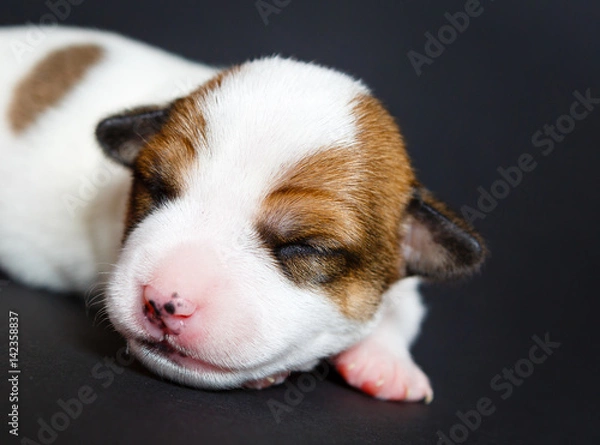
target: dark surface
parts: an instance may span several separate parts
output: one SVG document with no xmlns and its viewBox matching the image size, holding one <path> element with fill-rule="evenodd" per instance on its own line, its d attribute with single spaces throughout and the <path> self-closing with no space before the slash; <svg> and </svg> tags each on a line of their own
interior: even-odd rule
<svg viewBox="0 0 600 445">
<path fill-rule="evenodd" d="M 575 90 L 600 98 L 600 4 L 588 0 L 533 2 L 481 0 L 484 12 L 418 77 L 405 54 L 412 49 L 422 53 L 426 31 L 436 32 L 446 21 L 443 13 L 464 10 L 464 1 L 324 2 L 294 0 L 265 26 L 251 0 L 232 2 L 135 2 L 88 0 L 75 7 L 64 23 L 112 29 L 207 63 L 227 64 L 275 52 L 329 65 L 363 78 L 399 119 L 422 181 L 458 210 L 464 205 L 476 207 L 479 185 L 488 190 L 500 176 L 496 168 L 512 166 L 523 153 L 530 153 L 538 163 L 494 210 L 474 223 L 490 244 L 492 256 L 479 276 L 463 284 L 425 287 L 425 299 L 430 311 L 414 353 L 433 383 L 437 397 L 431 406 L 378 402 L 347 388 L 333 372 L 276 420 L 269 407 L 269 399 L 285 403 L 286 386 L 260 391 L 205 392 L 183 388 L 160 380 L 136 364 L 112 372 L 98 363 L 115 355 L 125 342 L 107 326 L 94 324 L 80 298 L 49 294 L 10 282 L 0 287 L 2 362 L 6 370 L 7 310 L 19 312 L 20 435 L 38 441 L 39 418 L 48 421 L 60 409 L 56 401 L 70 399 L 87 384 L 97 397 L 53 442 L 58 444 L 295 443 L 379 443 L 436 444 L 438 430 L 447 434 L 459 420 L 455 412 L 472 410 L 483 397 L 490 397 L 495 408 L 463 444 L 598 444 L 598 345 L 596 331 L 598 249 L 598 178 L 600 106 L 579 122 L 548 157 L 531 144 L 534 132 L 568 112 Z M 493 390 L 490 381 L 528 355 L 534 336 L 547 334 L 562 345 L 505 399 L 507 389 Z M 37 22 L 48 9 L 41 1 L 1 2 L 1 23 Z M 2 420 L 1 443 L 15 443 Z M 0 397 L 5 404 L 9 393 L 4 376 Z"/>
</svg>

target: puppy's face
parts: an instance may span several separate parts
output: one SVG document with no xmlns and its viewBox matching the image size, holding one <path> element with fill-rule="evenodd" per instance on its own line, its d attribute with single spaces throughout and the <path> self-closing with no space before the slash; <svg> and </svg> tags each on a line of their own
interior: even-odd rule
<svg viewBox="0 0 600 445">
<path fill-rule="evenodd" d="M 108 290 L 106 302 L 109 316 L 139 359 L 156 372 L 183 383 L 208 388 L 234 387 L 281 372 L 309 368 L 316 360 L 340 352 L 367 335 L 377 321 L 383 294 L 393 283 L 409 275 L 442 277 L 466 274 L 482 260 L 483 248 L 476 234 L 417 184 L 399 132 L 392 118 L 362 84 L 338 72 L 290 60 L 271 58 L 248 63 L 222 73 L 189 95 L 166 106 L 140 109 L 106 119 L 97 128 L 97 136 L 106 153 L 132 170 L 133 180 L 122 254 Z"/>
</svg>

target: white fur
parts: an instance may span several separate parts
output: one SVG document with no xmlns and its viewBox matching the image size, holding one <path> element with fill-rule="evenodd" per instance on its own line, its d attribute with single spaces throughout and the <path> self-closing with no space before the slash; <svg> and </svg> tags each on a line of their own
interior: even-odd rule
<svg viewBox="0 0 600 445">
<path fill-rule="evenodd" d="M 153 214 L 135 229 L 120 253 L 119 249 L 130 179 L 129 172 L 105 158 L 94 138 L 94 128 L 102 118 L 130 107 L 166 103 L 189 92 L 216 74 L 217 69 L 190 62 L 110 33 L 73 29 L 47 30 L 47 37 L 18 61 L 13 50 L 16 42 L 26 40 L 26 28 L 0 29 L 0 84 L 0 109 L 6 110 L 16 84 L 40 59 L 56 48 L 77 43 L 97 43 L 105 49 L 107 55 L 88 72 L 80 84 L 22 134 L 15 135 L 4 119 L 0 121 L 0 266 L 23 282 L 56 290 L 85 292 L 111 264 L 117 263 L 105 301 L 113 324 L 127 337 L 134 351 L 150 368 L 179 381 L 201 387 L 232 387 L 282 371 L 310 368 L 317 359 L 336 354 L 367 336 L 384 319 L 383 336 L 407 354 L 423 315 L 415 280 L 404 280 L 389 290 L 377 315 L 366 324 L 347 319 L 325 295 L 294 286 L 263 253 L 251 225 L 261 201 L 284 169 L 325 146 L 347 147 L 349 157 L 355 149 L 356 127 L 350 103 L 358 94 L 369 93 L 363 84 L 337 71 L 273 57 L 244 64 L 240 72 L 226 78 L 220 90 L 197 105 L 207 121 L 207 137 L 196 139 L 197 165 L 191 166 L 185 179 L 185 194 Z M 149 339 L 139 320 L 139 288 L 151 280 L 161 259 L 178 246 L 199 243 L 218 253 L 214 259 L 234 282 L 245 311 L 259 321 L 255 337 L 236 345 L 227 344 L 229 326 L 214 326 L 214 337 L 197 350 L 187 352 L 212 363 L 235 368 L 235 373 L 199 372 L 182 368 L 144 348 L 136 339 Z"/>
<path fill-rule="evenodd" d="M 108 33 L 74 29 L 48 29 L 46 38 L 18 59 L 11 49 L 27 39 L 27 28 L 0 29 L 0 55 L 3 67 L 0 71 L 0 109 L 6 110 L 16 84 L 36 63 L 52 50 L 73 44 L 96 43 L 104 47 L 107 56 L 87 74 L 85 80 L 56 107 L 49 111 L 22 135 L 15 135 L 4 118 L 0 121 L 0 176 L 3 180 L 0 196 L 0 265 L 12 274 L 31 284 L 58 290 L 86 291 L 96 278 L 99 269 L 104 270 L 115 261 L 122 232 L 123 215 L 130 173 L 105 158 L 94 139 L 94 128 L 101 118 L 128 107 L 165 102 L 190 91 L 178 86 L 200 84 L 216 72 L 205 66 L 194 64 L 139 43 Z M 110 183 L 102 187 L 85 187 L 86 181 L 91 181 L 98 171 L 108 171 L 111 177 Z"/>
</svg>

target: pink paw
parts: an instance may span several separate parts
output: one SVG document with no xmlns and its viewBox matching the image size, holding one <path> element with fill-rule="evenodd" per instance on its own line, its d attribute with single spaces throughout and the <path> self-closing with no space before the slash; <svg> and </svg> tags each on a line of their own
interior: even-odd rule
<svg viewBox="0 0 600 445">
<path fill-rule="evenodd" d="M 291 372 L 287 371 L 272 375 L 262 379 L 252 380 L 245 382 L 241 387 L 248 389 L 263 389 L 269 387 L 273 385 L 277 385 L 283 383 L 290 374 Z"/>
<path fill-rule="evenodd" d="M 360 343 L 335 357 L 333 361 L 339 373 L 343 376 L 347 383 L 376 398 L 386 400 L 411 401 L 424 401 L 429 404 L 433 399 L 433 392 L 428 378 L 414 362 L 410 357 L 402 357 L 395 355 L 385 348 L 371 342 Z"/>
</svg>

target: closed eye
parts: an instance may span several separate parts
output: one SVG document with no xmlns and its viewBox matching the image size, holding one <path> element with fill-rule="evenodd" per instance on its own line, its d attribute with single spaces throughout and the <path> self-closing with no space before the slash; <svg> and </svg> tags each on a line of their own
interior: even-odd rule
<svg viewBox="0 0 600 445">
<path fill-rule="evenodd" d="M 338 245 L 332 246 L 327 246 L 323 244 L 318 244 L 313 241 L 303 241 L 287 243 L 275 248 L 275 254 L 286 275 L 298 284 L 305 283 L 322 284 L 329 283 L 344 274 L 347 269 L 353 262 L 353 257 L 351 253 Z"/>
<path fill-rule="evenodd" d="M 338 244 L 332 245 L 328 245 L 310 240 L 303 240 L 305 241 L 291 242 L 283 244 L 276 248 L 277 256 L 281 258 L 303 257 L 307 257 L 311 256 L 316 257 L 341 256 L 345 256 L 350 254 Z"/>
<path fill-rule="evenodd" d="M 141 184 L 145 187 L 155 200 L 160 201 L 166 200 L 173 197 L 174 191 L 161 179 L 159 175 L 155 174 L 149 177 L 143 175 L 136 171 L 134 171 L 134 178 Z"/>
<path fill-rule="evenodd" d="M 278 248 L 278 256 L 286 258 L 298 256 L 315 256 L 326 255 L 331 253 L 331 251 L 320 246 L 315 246 L 305 243 L 289 243 L 291 244 L 286 244 Z"/>
</svg>

